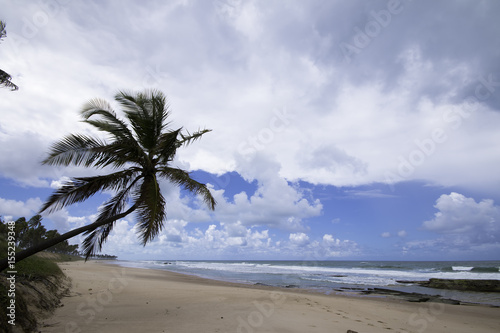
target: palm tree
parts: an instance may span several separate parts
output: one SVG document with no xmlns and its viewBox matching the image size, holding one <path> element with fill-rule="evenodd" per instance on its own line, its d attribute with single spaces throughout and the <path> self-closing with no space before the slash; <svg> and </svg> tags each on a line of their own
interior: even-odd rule
<svg viewBox="0 0 500 333">
<path fill-rule="evenodd" d="M 82 245 L 86 259 L 101 250 L 116 221 L 135 211 L 140 239 L 143 245 L 152 240 L 161 230 L 166 217 L 165 200 L 160 191 L 159 179 L 165 179 L 190 191 L 201 196 L 210 209 L 214 210 L 216 203 L 207 186 L 192 179 L 187 171 L 170 166 L 178 149 L 195 141 L 210 130 L 200 130 L 192 134 L 188 132 L 183 133 L 182 129 L 169 129 L 167 119 L 170 115 L 164 94 L 156 90 L 149 90 L 135 94 L 120 92 L 114 98 L 122 108 L 127 122 L 119 119 L 109 103 L 101 99 L 93 99 L 84 106 L 81 113 L 84 122 L 107 134 L 109 138 L 109 142 L 85 134 L 71 134 L 54 144 L 43 164 L 49 165 L 78 166 L 112 169 L 114 171 L 105 175 L 72 178 L 52 194 L 42 207 L 40 212 L 52 212 L 74 203 L 81 202 L 101 191 L 111 191 L 115 194 L 100 207 L 98 215 L 94 223 L 73 230 L 65 234 L 47 241 L 42 244 L 20 252 L 16 254 L 16 262 L 65 240 L 82 233 L 87 236 Z M 6 259 L 0 263 L 0 271 L 8 267 Z"/>
<path fill-rule="evenodd" d="M 9 74 L 4 71 L 0 69 L 0 87 L 3 86 L 9 88 L 13 91 L 18 90 L 18 86 L 11 82 L 12 77 Z M 0 20 L 0 42 L 2 38 L 6 37 L 6 24 Z"/>
</svg>

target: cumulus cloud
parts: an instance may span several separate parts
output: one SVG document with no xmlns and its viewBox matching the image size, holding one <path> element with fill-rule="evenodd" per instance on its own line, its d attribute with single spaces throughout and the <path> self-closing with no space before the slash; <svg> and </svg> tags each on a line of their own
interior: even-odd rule
<svg viewBox="0 0 500 333">
<path fill-rule="evenodd" d="M 320 240 L 312 239 L 305 233 L 293 233 L 289 235 L 289 242 L 288 243 L 281 244 L 280 251 L 286 253 L 290 256 L 312 260 L 319 260 L 327 258 L 331 258 L 355 256 L 359 254 L 360 250 L 356 242 L 349 240 L 342 240 L 334 237 L 330 234 L 324 234 Z"/>
<path fill-rule="evenodd" d="M 205 258 L 209 255 L 213 258 L 234 258 L 240 255 L 250 252 L 254 255 L 259 254 L 274 253 L 268 230 L 259 231 L 244 227 L 235 234 L 233 226 L 229 227 L 211 224 L 206 227 L 198 227 L 189 231 L 187 221 L 171 219 L 165 221 L 163 229 L 155 239 L 144 247 L 138 244 L 136 230 L 125 220 L 118 222 L 103 250 L 108 252 L 121 253 L 129 257 L 142 258 L 151 255 L 155 258 L 164 258 L 170 256 L 177 258 Z"/>
<path fill-rule="evenodd" d="M 435 208 L 439 210 L 432 219 L 424 222 L 422 226 L 425 230 L 439 234 L 438 238 L 419 240 L 412 240 L 405 243 L 402 247 L 404 253 L 436 256 L 440 254 L 448 258 L 480 258 L 493 260 L 500 249 L 500 207 L 495 205 L 492 199 L 484 199 L 479 202 L 471 198 L 455 192 L 448 194 L 443 194 L 436 201 Z"/>
<path fill-rule="evenodd" d="M 50 184 L 50 186 L 52 189 L 56 189 L 56 190 L 62 187 L 65 182 L 66 184 L 69 180 L 70 182 L 70 177 L 64 176 L 61 177 L 61 178 L 57 180 L 53 180 Z"/>
<path fill-rule="evenodd" d="M 465 239 L 471 243 L 476 244 L 495 243 L 500 241 L 500 207 L 495 205 L 492 199 L 485 199 L 478 202 L 461 194 L 452 191 L 449 195 L 443 194 L 438 198 L 434 207 L 439 210 L 432 219 L 424 222 L 423 227 L 428 230 L 447 235 L 455 235 Z"/>
<path fill-rule="evenodd" d="M 342 240 L 334 238 L 333 235 L 325 234 L 322 239 L 322 241 L 317 243 L 317 247 L 316 251 L 320 257 L 334 257 L 351 256 L 359 254 L 360 250 L 356 242 L 349 240 Z"/>
<path fill-rule="evenodd" d="M 407 232 L 405 230 L 402 230 L 398 231 L 397 235 L 400 237 L 405 237 L 407 236 Z"/>
<path fill-rule="evenodd" d="M 307 245 L 309 242 L 309 237 L 304 233 L 293 233 L 289 235 L 289 238 L 291 243 L 300 247 Z"/>
<path fill-rule="evenodd" d="M 103 249 L 103 252 L 112 253 L 119 253 L 129 258 L 142 259 L 146 257 L 150 259 L 164 259 L 168 257 L 182 259 L 195 258 L 224 258 L 229 259 L 254 258 L 292 258 L 300 259 L 305 258 L 318 260 L 328 258 L 358 255 L 359 251 L 358 245 L 354 241 L 337 239 L 328 233 L 318 240 L 311 239 L 306 233 L 291 233 L 286 241 L 277 240 L 278 236 L 269 235 L 269 230 L 260 230 L 244 227 L 240 224 L 235 224 L 241 229 L 234 233 L 234 226 L 212 224 L 203 227 L 199 226 L 194 229 L 189 229 L 187 221 L 177 220 L 170 220 L 165 222 L 165 226 L 157 238 L 143 247 L 137 242 L 136 233 L 129 223 L 124 220 L 119 220 Z"/>
<path fill-rule="evenodd" d="M 6 215 L 20 217 L 24 216 L 28 218 L 36 214 L 40 210 L 42 203 L 41 198 L 31 198 L 25 201 L 20 201 L 0 198 L 0 216 L 4 216 Z"/>
<path fill-rule="evenodd" d="M 236 193 L 232 199 L 226 199 L 224 189 L 211 191 L 219 204 L 214 214 L 215 218 L 225 224 L 239 223 L 244 226 L 264 226 L 277 229 L 294 231 L 305 230 L 304 220 L 319 215 L 323 207 L 318 199 L 309 200 L 308 195 L 282 178 L 279 174 L 279 164 L 262 155 L 257 155 L 249 161 L 248 170 L 243 175 L 249 181 L 257 180 L 258 184 L 257 190 L 250 196 L 245 192 Z"/>
</svg>

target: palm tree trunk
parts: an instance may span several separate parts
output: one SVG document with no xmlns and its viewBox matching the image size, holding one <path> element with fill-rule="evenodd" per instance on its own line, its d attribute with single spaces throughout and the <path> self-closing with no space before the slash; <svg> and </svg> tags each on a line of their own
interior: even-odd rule
<svg viewBox="0 0 500 333">
<path fill-rule="evenodd" d="M 106 224 L 111 223 L 119 219 L 123 218 L 133 212 L 137 207 L 134 205 L 127 211 L 110 218 L 81 227 L 70 231 L 64 234 L 54 238 L 45 241 L 37 245 L 16 253 L 15 258 L 16 263 L 34 254 L 47 249 L 63 241 L 78 235 L 84 232 L 88 231 L 92 231 L 101 226 Z M 8 268 L 11 263 L 13 262 L 9 262 L 7 258 L 0 260 L 0 272 Z"/>
</svg>

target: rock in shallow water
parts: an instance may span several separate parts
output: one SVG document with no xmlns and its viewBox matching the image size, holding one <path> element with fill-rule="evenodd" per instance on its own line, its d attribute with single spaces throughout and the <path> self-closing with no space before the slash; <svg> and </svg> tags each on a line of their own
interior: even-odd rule
<svg viewBox="0 0 500 333">
<path fill-rule="evenodd" d="M 485 292 L 500 292 L 500 280 L 484 280 L 462 279 L 443 279 L 433 278 L 426 281 L 396 281 L 399 283 L 411 283 L 419 285 L 423 287 L 452 290 L 468 291 Z"/>
</svg>

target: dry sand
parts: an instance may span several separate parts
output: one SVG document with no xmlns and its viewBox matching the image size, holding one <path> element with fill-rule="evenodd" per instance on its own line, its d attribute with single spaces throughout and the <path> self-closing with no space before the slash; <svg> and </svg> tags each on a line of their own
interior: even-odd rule
<svg viewBox="0 0 500 333">
<path fill-rule="evenodd" d="M 482 306 L 447 305 L 436 303 L 418 303 L 362 297 L 328 296 L 304 291 L 241 285 L 210 280 L 164 271 L 128 268 L 97 262 L 75 262 L 60 264 L 65 274 L 72 279 L 71 296 L 63 298 L 63 306 L 57 309 L 54 316 L 44 321 L 40 332 L 85 332 L 116 332 L 121 333 L 178 332 L 223 332 L 250 333 L 254 332 L 307 333 L 311 332 L 342 333 L 352 330 L 360 333 L 393 332 L 452 332 L 456 333 L 487 332 L 500 332 L 500 309 Z"/>
</svg>

